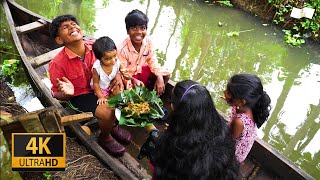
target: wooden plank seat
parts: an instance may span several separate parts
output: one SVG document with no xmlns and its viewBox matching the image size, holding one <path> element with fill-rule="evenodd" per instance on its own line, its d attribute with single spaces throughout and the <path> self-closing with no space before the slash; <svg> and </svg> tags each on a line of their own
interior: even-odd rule
<svg viewBox="0 0 320 180">
<path fill-rule="evenodd" d="M 33 65 L 34 67 L 38 67 L 49 62 L 61 51 L 63 47 L 61 47 L 56 49 L 55 49 L 46 53 L 41 55 L 34 58 L 33 59 L 34 63 Z"/>
<path fill-rule="evenodd" d="M 40 29 L 46 26 L 47 24 L 47 22 L 46 21 L 42 19 L 38 19 L 37 21 L 27 24 L 21 26 L 17 26 L 16 29 L 17 33 L 20 34 L 26 33 L 36 30 Z"/>
</svg>

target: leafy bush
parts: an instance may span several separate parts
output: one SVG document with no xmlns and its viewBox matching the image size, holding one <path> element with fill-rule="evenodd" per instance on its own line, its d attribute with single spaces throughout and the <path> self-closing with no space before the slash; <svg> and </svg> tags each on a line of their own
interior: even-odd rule
<svg viewBox="0 0 320 180">
<path fill-rule="evenodd" d="M 19 66 L 20 62 L 19 60 L 12 59 L 10 60 L 4 60 L 3 64 L 1 65 L 0 66 L 1 71 L 0 74 L 3 77 L 8 77 L 12 76 L 16 73 L 18 69 L 18 64 Z"/>
<path fill-rule="evenodd" d="M 282 31 L 286 33 L 285 34 L 284 38 L 286 43 L 293 46 L 298 46 L 304 43 L 305 43 L 305 41 L 301 36 L 300 34 L 294 34 L 292 35 L 290 30 L 284 30 Z"/>
<path fill-rule="evenodd" d="M 285 39 L 288 44 L 295 46 L 305 43 L 301 34 L 305 34 L 305 37 L 311 37 L 317 39 L 319 35 L 320 31 L 320 0 L 302 0 L 304 1 L 296 0 L 290 0 L 286 1 L 278 0 L 268 0 L 268 3 L 276 10 L 273 22 L 277 24 L 284 24 L 284 28 L 292 29 L 289 31 L 285 31 Z M 294 19 L 289 17 L 293 7 L 301 8 L 305 7 L 309 7 L 315 9 L 315 12 L 312 19 L 304 18 L 298 19 Z"/>
</svg>

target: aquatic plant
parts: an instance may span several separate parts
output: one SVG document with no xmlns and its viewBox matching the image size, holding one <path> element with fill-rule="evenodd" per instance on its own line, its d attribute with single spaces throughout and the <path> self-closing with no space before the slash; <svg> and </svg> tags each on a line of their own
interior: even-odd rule
<svg viewBox="0 0 320 180">
<path fill-rule="evenodd" d="M 287 43 L 291 45 L 296 46 L 304 43 L 303 38 L 307 38 L 311 37 L 317 40 L 319 36 L 320 30 L 320 0 L 306 0 L 302 1 L 296 0 L 285 1 L 273 0 L 268 0 L 268 3 L 272 6 L 270 7 L 275 9 L 275 13 L 273 22 L 276 24 L 283 24 L 284 28 L 291 31 L 285 31 L 285 36 L 284 38 Z M 315 9 L 314 15 L 313 15 L 312 19 L 305 18 L 295 19 L 290 17 L 291 12 L 294 7 L 301 8 L 307 7 Z M 300 35 L 303 34 L 303 36 Z"/>
<path fill-rule="evenodd" d="M 291 31 L 289 30 L 284 30 L 282 31 L 286 33 L 285 34 L 284 39 L 286 43 L 292 46 L 298 46 L 304 43 L 305 43 L 305 41 L 300 34 L 291 34 Z"/>
<path fill-rule="evenodd" d="M 221 5 L 228 6 L 229 7 L 233 7 L 233 6 L 229 0 L 224 0 L 220 1 L 214 1 L 220 4 Z"/>
<path fill-rule="evenodd" d="M 232 31 L 227 33 L 228 38 L 229 37 L 234 36 L 239 36 L 240 34 L 241 33 L 253 31 L 255 29 L 250 29 L 250 30 L 236 31 Z"/>
</svg>

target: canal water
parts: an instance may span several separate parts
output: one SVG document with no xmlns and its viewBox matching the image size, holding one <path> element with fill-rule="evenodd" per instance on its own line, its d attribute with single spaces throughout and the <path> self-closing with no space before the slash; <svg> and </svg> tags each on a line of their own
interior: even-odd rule
<svg viewBox="0 0 320 180">
<path fill-rule="evenodd" d="M 277 27 L 254 16 L 233 8 L 222 7 L 203 2 L 190 0 L 76 0 L 15 0 L 26 8 L 50 19 L 58 15 L 67 13 L 74 14 L 79 20 L 80 25 L 86 33 L 97 38 L 105 35 L 110 36 L 118 45 L 127 37 L 124 20 L 126 14 L 133 9 L 139 9 L 147 14 L 149 18 L 148 32 L 153 38 L 159 60 L 164 65 L 172 71 L 172 80 L 177 81 L 188 79 L 194 80 L 206 86 L 213 98 L 218 109 L 228 114 L 229 108 L 219 97 L 223 94 L 227 81 L 233 74 L 242 73 L 250 73 L 258 75 L 261 79 L 267 92 L 272 100 L 272 111 L 269 119 L 259 130 L 259 137 L 283 154 L 293 162 L 316 179 L 320 179 L 320 114 L 320 45 L 309 42 L 298 47 L 294 48 L 284 43 L 283 39 L 284 33 Z M 1 41 L 8 42 L 10 38 L 1 34 Z M 18 91 L 24 91 L 31 88 L 27 87 L 16 87 Z M 238 37 L 232 35 L 239 33 Z M 1 19 L 1 30 L 3 24 Z"/>
</svg>

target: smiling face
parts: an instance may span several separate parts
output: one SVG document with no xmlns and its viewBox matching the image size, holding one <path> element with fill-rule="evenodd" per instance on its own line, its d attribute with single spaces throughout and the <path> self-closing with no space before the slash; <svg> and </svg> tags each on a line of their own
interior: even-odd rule
<svg viewBox="0 0 320 180">
<path fill-rule="evenodd" d="M 58 29 L 58 33 L 56 38 L 55 39 L 58 44 L 63 45 L 70 43 L 75 42 L 82 40 L 83 37 L 81 29 L 75 21 L 69 20 L 70 21 L 65 21 L 61 23 L 60 27 Z"/>
<path fill-rule="evenodd" d="M 147 29 L 145 25 L 136 25 L 138 26 L 131 27 L 129 28 L 128 33 L 129 36 L 133 45 L 135 46 L 136 45 L 141 45 L 144 38 L 147 34 Z"/>
<path fill-rule="evenodd" d="M 100 60 L 103 65 L 107 66 L 111 66 L 115 65 L 117 58 L 116 59 L 117 51 L 115 50 L 111 50 L 113 51 L 105 51 L 101 59 Z"/>
</svg>

